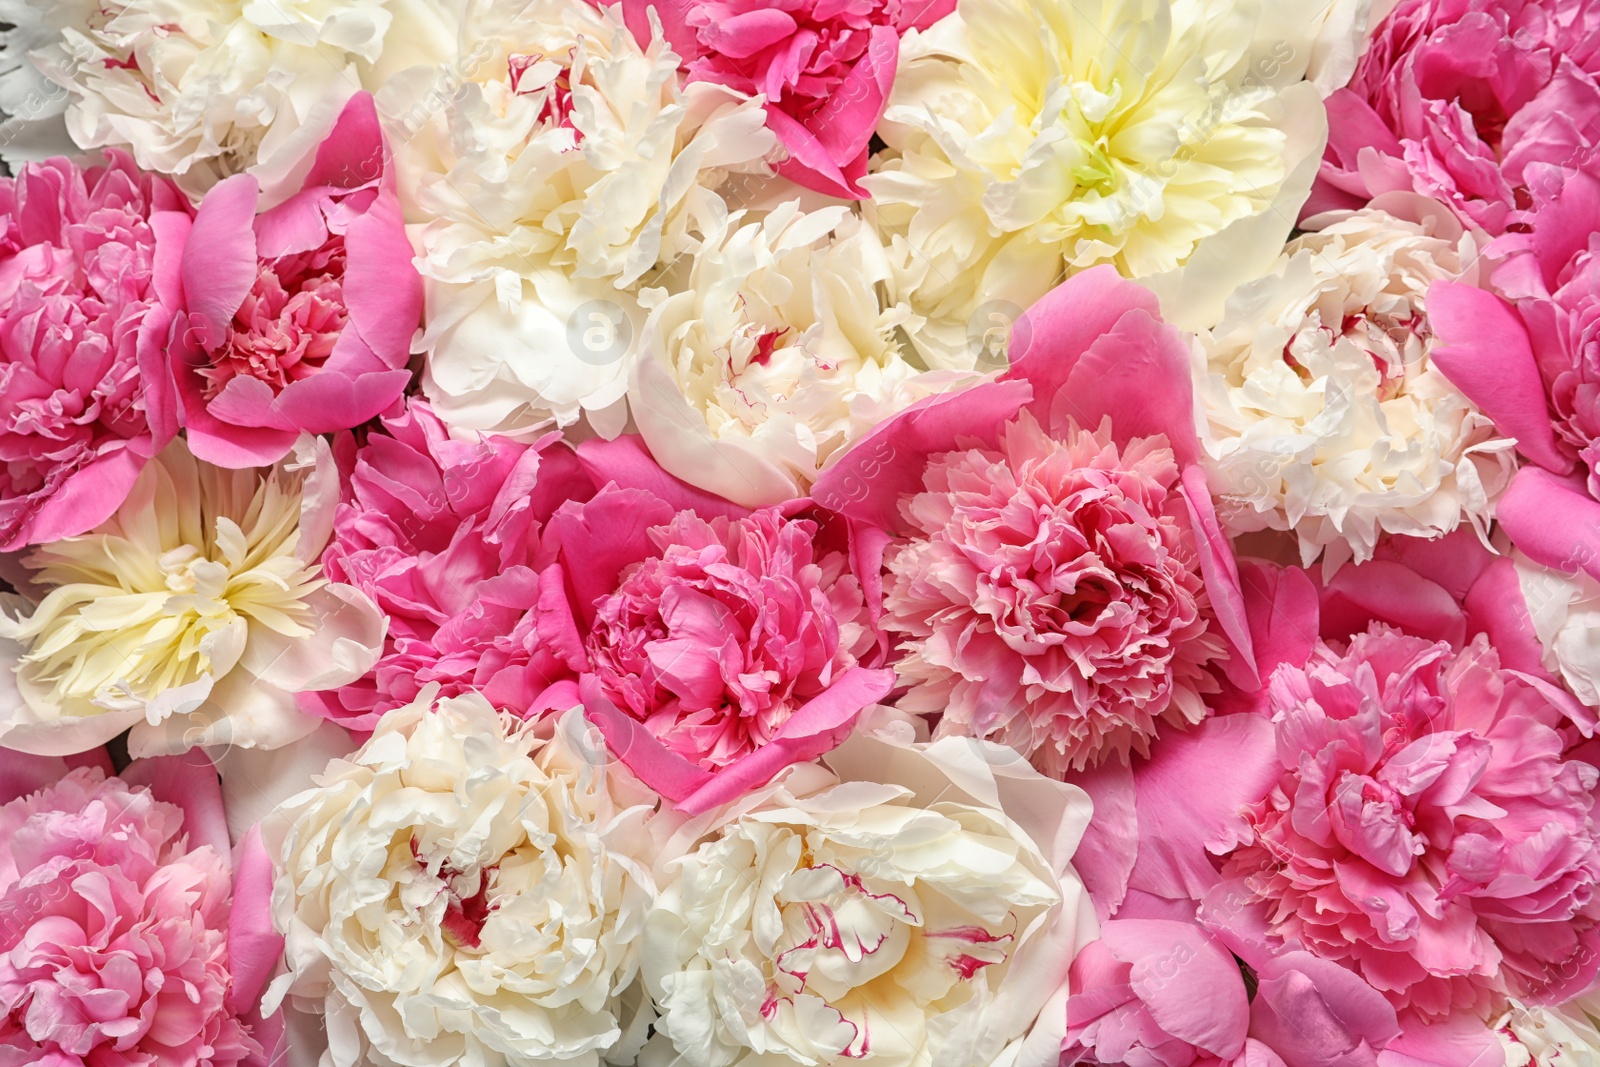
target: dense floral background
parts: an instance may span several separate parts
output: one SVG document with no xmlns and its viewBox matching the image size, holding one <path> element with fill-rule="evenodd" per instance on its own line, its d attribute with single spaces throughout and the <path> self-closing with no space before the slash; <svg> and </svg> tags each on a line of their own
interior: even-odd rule
<svg viewBox="0 0 1600 1067">
<path fill-rule="evenodd" d="M 1072 1067 L 1600 1067 L 1600 0 L 0 0 L 0 1067 Z"/>
</svg>

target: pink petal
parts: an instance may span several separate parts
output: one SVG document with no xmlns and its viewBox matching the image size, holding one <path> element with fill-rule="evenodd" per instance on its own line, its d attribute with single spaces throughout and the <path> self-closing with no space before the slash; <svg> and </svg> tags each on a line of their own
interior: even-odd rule
<svg viewBox="0 0 1600 1067">
<path fill-rule="evenodd" d="M 197 341 L 207 349 L 220 346 L 228 327 L 257 278 L 256 242 L 253 227 L 260 190 L 254 177 L 244 173 L 222 180 L 207 193 L 198 210 L 184 248 L 181 272 L 186 309 Z"/>
<path fill-rule="evenodd" d="M 1115 957 L 1133 966 L 1128 982 L 1162 1029 L 1167 1033 L 1224 1059 L 1241 1053 L 1249 1023 L 1249 1007 L 1242 976 L 1235 960 L 1200 928 L 1192 924 L 1172 921 L 1131 919 L 1108 922 L 1100 936 Z"/>
<path fill-rule="evenodd" d="M 1517 472 L 1498 506 L 1497 517 L 1513 544 L 1537 563 L 1572 575 L 1579 569 L 1600 581 L 1600 506 L 1577 481 L 1558 477 L 1543 468 L 1525 467 Z"/>
</svg>

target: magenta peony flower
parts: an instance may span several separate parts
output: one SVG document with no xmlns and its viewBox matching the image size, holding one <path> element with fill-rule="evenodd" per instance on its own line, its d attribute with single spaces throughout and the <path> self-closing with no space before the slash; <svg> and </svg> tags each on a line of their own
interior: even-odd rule
<svg viewBox="0 0 1600 1067">
<path fill-rule="evenodd" d="M 172 362 L 193 453 L 208 462 L 231 467 L 266 465 L 284 458 L 301 432 L 328 433 L 352 428 L 391 408 L 408 386 L 410 341 L 421 317 L 422 286 L 415 270 L 372 97 L 362 92 L 353 97 L 320 147 L 298 194 L 258 215 L 259 188 L 254 177 L 241 174 L 213 186 L 200 206 L 182 263 L 185 309 L 174 330 Z"/>
<path fill-rule="evenodd" d="M 788 519 L 770 507 L 743 519 L 703 518 L 683 511 L 648 532 L 657 552 L 623 570 L 618 590 L 598 600 L 586 642 L 591 669 L 606 696 L 647 727 L 669 749 L 708 771 L 725 768 L 774 740 L 798 710 L 829 695 L 832 685 L 864 660 L 875 644 L 861 590 L 842 553 L 816 550 L 817 523 Z"/>
<path fill-rule="evenodd" d="M 924 490 L 902 505 L 907 536 L 885 554 L 892 581 L 886 590 L 883 628 L 902 635 L 899 674 L 913 688 L 898 704 L 904 711 L 943 715 L 939 730 L 991 738 L 1033 755 L 1035 763 L 1055 777 L 1112 756 L 1125 762 L 1131 749 L 1145 755 L 1159 719 L 1181 728 L 1207 715 L 1202 694 L 1217 688 L 1204 666 L 1224 652 L 1226 643 L 1208 626 L 1206 594 L 1176 461 L 1164 438 L 1136 438 L 1119 450 L 1104 425 L 1097 434 L 1069 426 L 1052 439 L 1026 411 L 1003 429 L 998 450 L 975 449 L 933 456 L 924 475 Z"/>
<path fill-rule="evenodd" d="M 260 1038 L 268 1037 L 254 1007 L 282 945 L 260 914 L 231 915 L 231 863 L 215 771 L 180 759 L 135 762 L 124 779 L 109 778 L 97 767 L 85 766 L 0 807 L 0 1012 L 0 1066 L 9 1067 L 210 1067 L 267 1062 Z M 265 853 L 253 847 L 250 876 L 264 885 L 271 875 Z M 30 759 L 7 752 L 7 762 Z"/>
<path fill-rule="evenodd" d="M 886 105 L 898 61 L 900 36 L 912 29 L 925 29 L 954 10 L 954 0 L 623 0 L 628 25 L 643 46 L 650 40 L 647 10 L 657 11 L 668 43 L 681 56 L 689 81 L 711 81 L 750 95 L 765 94 L 768 125 L 789 153 L 777 171 L 803 186 L 840 197 L 859 199 L 867 197 L 858 180 L 866 174 L 869 143 Z"/>
<path fill-rule="evenodd" d="M 341 440 L 341 465 L 350 472 L 322 562 L 329 580 L 353 585 L 372 598 L 390 620 L 382 657 L 367 677 L 337 690 L 300 694 L 301 708 L 356 731 L 370 731 L 384 711 L 412 702 L 425 684 L 438 683 L 445 698 L 480 688 L 499 706 L 527 712 L 549 684 L 574 675 L 570 667 L 534 639 L 534 612 L 542 592 L 536 565 L 542 525 L 561 502 L 590 496 L 594 488 L 570 451 L 553 436 L 530 446 L 490 435 L 475 441 L 455 440 L 424 402 L 414 399 L 401 414 L 387 418 L 359 449 L 349 436 Z"/>
<path fill-rule="evenodd" d="M 1506 670 L 1482 635 L 1460 650 L 1376 624 L 1341 651 L 1320 643 L 1304 665 L 1284 663 L 1268 687 L 1277 740 L 1277 785 L 1246 813 L 1255 840 L 1231 854 L 1221 873 L 1259 902 L 1269 934 L 1355 971 L 1396 1006 L 1435 1019 L 1463 1009 L 1483 1014 L 1504 994 L 1537 1002 L 1557 1003 L 1586 988 L 1600 968 L 1600 854 L 1595 839 L 1596 767 L 1563 757 L 1562 713 L 1533 678 Z"/>
<path fill-rule="evenodd" d="M 1348 85 L 1328 97 L 1329 140 L 1318 182 L 1302 214 L 1363 206 L 1376 195 L 1410 189 L 1450 205 L 1466 222 L 1498 235 L 1526 204 L 1538 164 L 1565 164 L 1600 139 L 1600 3 L 1587 0 L 1403 0 L 1377 28 Z"/>
<path fill-rule="evenodd" d="M 112 150 L 105 165 L 84 169 L 62 158 L 24 166 L 16 178 L 0 178 L 0 552 L 81 534 L 107 519 L 125 499 L 140 468 L 176 434 L 177 422 L 169 375 L 163 365 L 162 349 L 177 293 L 177 262 L 189 224 L 188 201 L 167 179 L 141 174 L 126 154 Z"/>
<path fill-rule="evenodd" d="M 1013 746 L 1051 775 L 1147 753 L 1161 726 L 1191 726 L 1209 714 L 1202 694 L 1217 691 L 1213 665 L 1249 691 L 1257 687 L 1232 553 L 1217 527 L 1199 458 L 1185 341 L 1157 318 L 1155 297 L 1106 268 L 1082 272 L 1054 290 L 1017 322 L 1010 340 L 1011 369 L 1002 380 L 918 402 L 881 426 L 824 470 L 812 492 L 819 502 L 888 537 L 883 628 L 900 636 L 901 709 L 938 717 L 935 734 L 988 737 Z"/>
</svg>

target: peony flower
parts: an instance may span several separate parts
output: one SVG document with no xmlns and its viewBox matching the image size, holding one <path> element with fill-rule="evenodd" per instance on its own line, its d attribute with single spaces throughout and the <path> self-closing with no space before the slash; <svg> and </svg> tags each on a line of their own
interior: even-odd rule
<svg viewBox="0 0 1600 1067">
<path fill-rule="evenodd" d="M 595 1065 L 621 1042 L 637 1041 L 647 1021 L 635 986 L 642 924 L 654 891 L 648 865 L 658 846 L 650 830 L 655 796 L 606 759 L 577 712 L 564 715 L 547 741 L 476 694 L 438 700 L 430 687 L 413 703 L 384 714 L 369 742 L 347 760 L 334 760 L 313 787 L 286 802 L 284 828 L 275 821 L 264 830 L 269 849 L 282 860 L 272 904 L 290 968 L 267 992 L 269 1007 L 286 995 L 326 1013 L 334 1067 L 498 1063 L 514 1067 L 555 1061 Z"/>
<path fill-rule="evenodd" d="M 287 456 L 301 432 L 330 433 L 360 425 L 392 406 L 410 382 L 409 345 L 421 314 L 422 295 L 386 160 L 386 150 L 370 94 L 354 96 L 317 152 L 300 192 L 265 213 L 256 214 L 259 186 L 252 175 L 234 175 L 211 189 L 200 206 L 181 266 L 186 312 L 176 320 L 171 358 L 192 451 L 198 458 L 230 467 L 268 465 Z"/>
<path fill-rule="evenodd" d="M 671 295 L 654 302 L 643 330 L 640 362 L 629 393 L 634 422 L 662 466 L 679 478 L 749 507 L 776 504 L 803 494 L 828 460 L 881 420 L 918 399 L 954 384 L 946 375 L 919 373 L 904 357 L 894 333 L 906 318 L 905 308 L 881 306 L 877 287 L 888 278 L 887 258 L 873 231 L 839 206 L 804 214 L 793 200 L 758 221 L 736 226 L 737 215 L 707 235 L 696 254 L 686 257 L 662 279 Z"/>
<path fill-rule="evenodd" d="M 374 89 L 411 64 L 438 59 L 437 43 L 448 25 L 447 5 L 427 0 L 276 0 L 269 4 L 232 0 L 203 0 L 176 8 L 156 0 L 70 0 L 62 4 L 31 3 L 18 28 L 5 35 L 0 65 L 34 66 L 57 87 L 47 100 L 66 96 L 65 122 L 72 139 L 82 148 L 125 147 L 143 169 L 172 177 L 195 198 L 223 178 L 252 168 L 272 189 L 290 179 L 291 161 L 324 136 L 355 87 Z"/>
<path fill-rule="evenodd" d="M 1270 934 L 1351 969 L 1400 1007 L 1432 1020 L 1461 1010 L 1486 1015 L 1504 995 L 1555 1004 L 1590 985 L 1600 964 L 1600 901 L 1593 892 L 1600 869 L 1593 818 L 1598 772 L 1589 763 L 1563 758 L 1562 710 L 1535 679 L 1504 668 L 1482 635 L 1459 649 L 1377 624 L 1352 638 L 1345 652 L 1320 643 L 1304 666 L 1286 663 L 1276 670 L 1269 689 L 1277 742 L 1277 784 L 1246 813 L 1252 839 L 1228 856 L 1221 874 L 1258 906 Z"/>
<path fill-rule="evenodd" d="M 0 640 L 14 644 L 7 657 L 21 700 L 0 728 L 0 738 L 8 747 L 49 754 L 76 752 L 105 742 L 130 727 L 129 749 L 135 756 L 184 751 L 194 745 L 282 746 L 312 731 L 317 721 L 294 710 L 294 692 L 336 687 L 365 674 L 382 644 L 384 621 L 367 596 L 348 586 L 327 583 L 316 561 L 328 536 L 336 487 L 325 447 L 268 470 L 231 472 L 199 463 L 175 443 L 144 469 L 120 510 L 91 533 L 42 546 L 23 558 L 40 602 L 21 605 L 16 618 L 0 613 Z"/>
<path fill-rule="evenodd" d="M 1377 25 L 1348 85 L 1327 97 L 1329 140 L 1318 181 L 1303 214 L 1310 215 L 1334 208 L 1358 208 L 1384 193 L 1407 189 L 1448 204 L 1467 223 L 1495 235 L 1504 232 L 1539 185 L 1540 165 L 1565 165 L 1595 144 L 1600 124 L 1600 53 L 1594 48 L 1600 5 L 1585 0 L 1403 0 Z"/>
<path fill-rule="evenodd" d="M 899 637 L 898 676 L 912 688 L 897 703 L 904 711 L 940 716 L 935 735 L 968 734 L 1012 745 L 1051 775 L 1144 752 L 1162 727 L 1190 726 L 1208 714 L 1203 694 L 1217 690 L 1210 666 L 1231 662 L 1241 684 L 1254 689 L 1232 561 L 1215 526 L 1195 438 L 1185 344 L 1154 316 L 1155 298 L 1104 267 L 1072 278 L 1033 308 L 1014 330 L 1012 368 L 1002 380 L 920 402 L 881 425 L 826 470 L 813 491 L 818 501 L 888 536 L 883 628 Z"/>
<path fill-rule="evenodd" d="M 402 414 L 384 417 L 382 433 L 372 432 L 358 450 L 349 438 L 339 447 L 351 449 L 350 468 L 322 562 L 327 578 L 353 586 L 372 599 L 389 621 L 381 656 L 368 674 L 339 688 L 301 694 L 300 707 L 353 730 L 371 731 L 383 713 L 414 701 L 425 686 L 436 685 L 446 698 L 481 689 L 493 704 L 527 714 L 548 685 L 572 675 L 571 668 L 533 636 L 542 586 L 538 570 L 543 525 L 561 502 L 588 499 L 594 487 L 571 451 L 553 436 L 532 446 L 493 436 L 454 440 L 425 402 L 412 399 Z"/>
<path fill-rule="evenodd" d="M 643 976 L 661 1014 L 641 1064 L 743 1067 L 766 1063 L 843 1064 L 859 1059 L 894 1067 L 933 1063 L 957 1067 L 988 1067 L 1025 1032 L 1064 977 L 1085 925 L 1084 900 L 1069 861 L 1088 818 L 1088 806 L 1077 788 L 1041 779 L 1006 749 L 964 738 L 912 746 L 908 738 L 863 731 L 827 758 L 832 771 L 800 766 L 758 795 L 688 825 L 678 838 L 692 847 L 667 865 L 666 881 L 647 921 L 642 953 Z M 1017 1062 L 1054 1065 L 1058 1049 L 1046 1047 Z"/>
<path fill-rule="evenodd" d="M 1159 284 L 1167 317 L 1188 328 L 1212 325 L 1230 285 L 1263 272 L 1282 245 L 1322 147 L 1322 111 L 1314 86 L 1289 84 L 1305 69 L 1315 25 L 1273 27 L 1254 3 L 1231 6 L 1225 18 L 1204 5 L 1123 0 L 961 0 L 954 14 L 902 40 L 901 61 L 880 133 L 890 150 L 864 182 L 897 267 L 895 292 L 921 318 L 908 332 L 929 366 L 972 368 L 969 332 L 999 307 L 1013 318 L 1064 276 L 1107 262 L 1125 276 Z"/>
<path fill-rule="evenodd" d="M 224 1067 L 267 1062 L 262 1044 L 276 1045 L 254 1006 L 282 942 L 258 930 L 248 910 L 232 908 L 233 887 L 254 879 L 266 857 L 248 844 L 233 867 L 215 772 L 208 761 L 136 760 L 121 778 L 107 777 L 104 753 L 72 770 L 8 752 L 7 772 L 49 782 L 0 806 L 0 937 L 0 1063 L 8 1067 L 100 1067 L 107 1064 L 160 1064 L 164 1067 Z"/>
<path fill-rule="evenodd" d="M 776 740 L 789 740 L 798 723 L 828 713 L 850 715 L 890 692 L 891 672 L 857 669 L 876 644 L 860 587 L 843 553 L 817 550 L 815 522 L 786 519 L 773 508 L 741 518 L 703 518 L 683 511 L 647 532 L 655 551 L 620 571 L 617 589 L 593 602 L 593 621 L 585 641 L 590 670 L 604 696 L 637 720 L 669 750 L 707 771 L 718 771 L 749 758 Z M 604 508 L 616 495 L 604 491 L 595 508 Z"/>
<path fill-rule="evenodd" d="M 1349 558 L 1367 560 L 1383 534 L 1441 537 L 1465 520 L 1486 539 L 1495 501 L 1511 480 L 1513 443 L 1443 375 L 1431 357 L 1437 343 L 1428 313 L 1429 284 L 1446 278 L 1475 282 L 1478 253 L 1474 236 L 1440 208 L 1394 195 L 1386 201 L 1397 214 L 1374 207 L 1324 220 L 1326 227 L 1290 242 L 1272 273 L 1237 290 L 1222 323 L 1201 338 L 1196 380 L 1207 418 L 1202 433 L 1208 468 L 1224 527 L 1237 534 L 1265 528 L 1294 530 L 1306 565 L 1322 553 L 1330 571 Z"/>
<path fill-rule="evenodd" d="M 1110 756 L 1126 762 L 1131 749 L 1145 755 L 1160 721 L 1182 729 L 1208 714 L 1202 695 L 1215 687 L 1204 667 L 1225 652 L 1225 643 L 1208 621 L 1209 606 L 1176 462 L 1164 438 L 1139 438 L 1118 449 L 1105 422 L 1097 434 L 1068 424 L 1052 439 L 1026 411 L 1002 430 L 998 448 L 946 452 L 929 458 L 921 492 L 902 504 L 907 537 L 888 549 L 883 628 L 901 636 L 900 679 L 913 687 L 897 706 L 916 713 L 943 714 L 938 730 L 993 738 L 1033 756 L 1041 768 L 1057 776 Z"/>
<path fill-rule="evenodd" d="M 776 149 L 759 104 L 730 89 L 705 82 L 679 87 L 678 58 L 658 35 L 642 48 L 623 25 L 619 8 L 598 10 L 581 0 L 498 0 L 474 7 L 460 24 L 460 54 L 471 61 L 398 79 L 379 96 L 380 108 L 396 128 L 402 199 L 420 211 L 419 266 L 426 280 L 425 391 L 442 419 L 455 427 L 516 433 L 574 421 L 585 411 L 610 435 L 621 431 L 639 327 L 638 291 L 653 283 L 652 272 L 692 248 L 692 236 L 726 215 L 721 188 L 732 173 L 749 180 L 768 171 L 764 159 Z"/>
<path fill-rule="evenodd" d="M 923 30 L 954 9 L 956 0 L 854 0 L 844 3 L 820 3 L 815 0 L 786 0 L 754 8 L 737 0 L 678 0 L 665 4 L 623 0 L 623 10 L 643 47 L 651 36 L 647 11 L 655 8 L 670 46 L 682 57 L 689 80 L 723 84 L 747 96 L 764 95 L 770 127 L 788 154 L 777 171 L 801 185 L 836 196 L 858 199 L 866 195 L 857 184 L 867 169 L 869 143 L 893 85 L 901 35 L 912 29 Z"/>
<path fill-rule="evenodd" d="M 25 166 L 16 178 L 0 178 L 0 451 L 0 552 L 79 534 L 106 520 L 124 500 L 143 464 L 166 444 L 178 429 L 169 379 L 161 363 L 161 347 L 176 297 L 176 263 L 189 222 L 189 208 L 181 193 L 162 179 L 141 175 L 125 155 L 111 152 L 107 165 L 83 169 L 63 158 Z"/>
</svg>

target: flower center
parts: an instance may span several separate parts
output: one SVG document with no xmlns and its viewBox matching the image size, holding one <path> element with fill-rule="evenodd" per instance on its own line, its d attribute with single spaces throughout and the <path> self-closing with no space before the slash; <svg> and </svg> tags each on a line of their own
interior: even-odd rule
<svg viewBox="0 0 1600 1067">
<path fill-rule="evenodd" d="M 210 366 L 200 367 L 208 399 L 215 396 L 235 377 L 253 378 L 267 384 L 275 393 L 316 372 L 331 355 L 348 319 L 342 286 L 345 262 L 343 238 L 335 237 L 321 249 L 263 264 L 254 286 L 241 305 L 221 346 L 207 354 Z"/>
<path fill-rule="evenodd" d="M 441 925 L 444 934 L 456 947 L 474 950 L 480 949 L 482 931 L 488 917 L 498 906 L 489 902 L 491 876 L 498 870 L 498 865 L 480 869 L 458 870 L 447 860 L 440 862 L 436 872 L 429 871 L 430 865 L 423 857 L 420 844 L 413 835 L 409 844 L 413 857 L 424 872 L 436 877 L 442 885 L 440 892 L 446 894 L 446 909 Z"/>
</svg>

